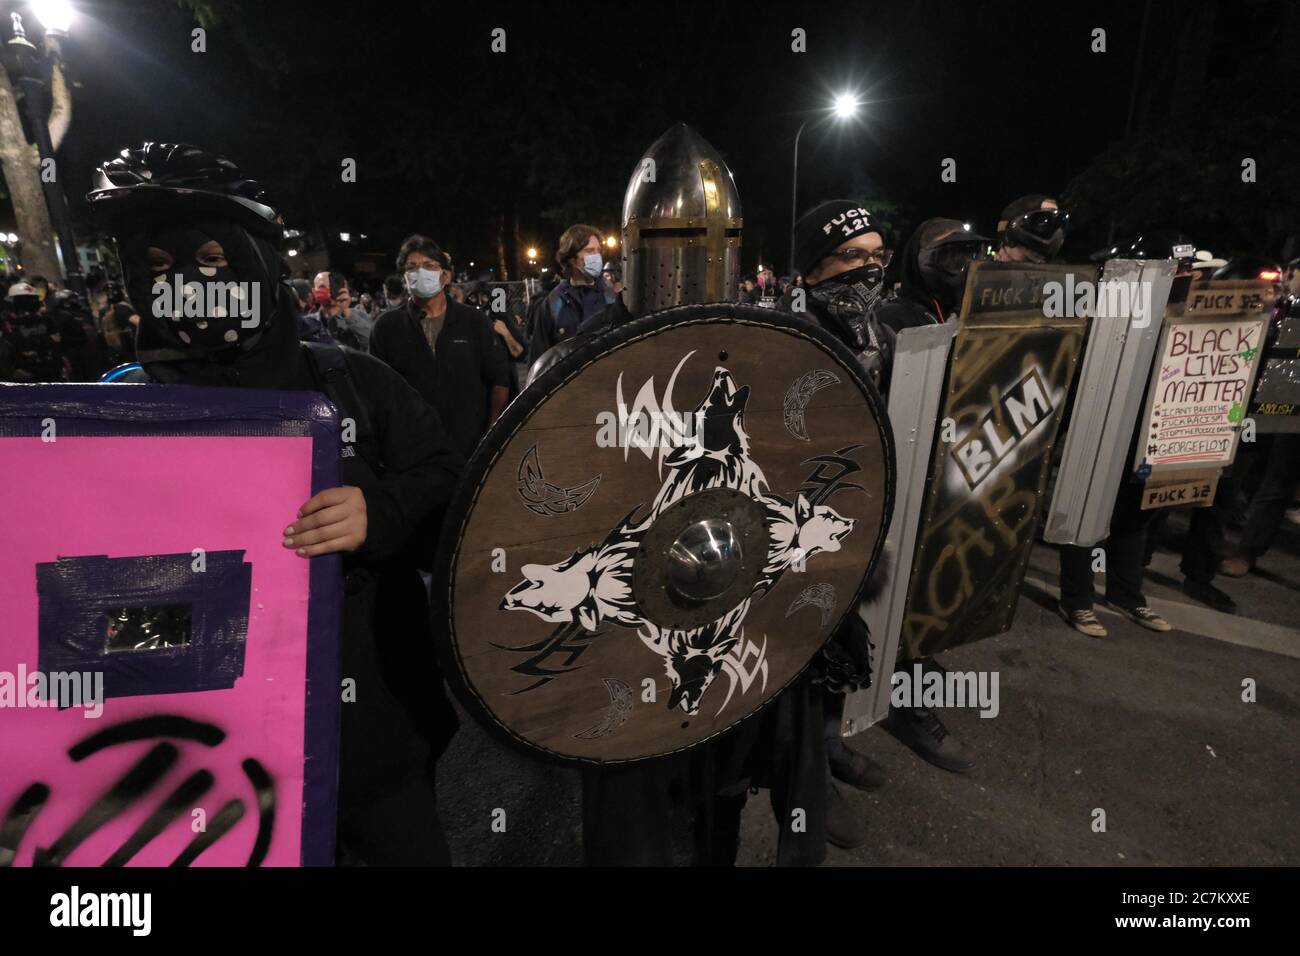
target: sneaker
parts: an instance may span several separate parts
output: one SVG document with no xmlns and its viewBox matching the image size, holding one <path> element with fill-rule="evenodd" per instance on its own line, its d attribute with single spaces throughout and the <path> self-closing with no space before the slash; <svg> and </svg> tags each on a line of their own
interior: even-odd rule
<svg viewBox="0 0 1300 956">
<path fill-rule="evenodd" d="M 867 841 L 869 832 L 866 820 L 861 808 L 854 805 L 845 792 L 832 780 L 828 780 L 826 819 L 825 829 L 827 842 L 839 848 L 849 850 L 863 846 Z"/>
<path fill-rule="evenodd" d="M 1062 605 L 1058 605 L 1058 611 L 1067 623 L 1079 632 L 1091 637 L 1101 638 L 1107 636 L 1107 630 L 1098 619 L 1092 608 L 1072 611 L 1067 609 Z"/>
<path fill-rule="evenodd" d="M 875 790 L 883 787 L 886 782 L 886 775 L 883 767 L 864 755 L 856 752 L 840 741 L 837 747 L 833 742 L 828 749 L 829 766 L 832 776 L 839 781 L 864 791 Z"/>
<path fill-rule="evenodd" d="M 1141 626 L 1154 631 L 1163 632 L 1171 631 L 1172 627 L 1167 620 L 1146 606 L 1127 607 L 1107 601 L 1107 605 Z"/>
<path fill-rule="evenodd" d="M 1236 609 L 1236 602 L 1227 593 L 1207 582 L 1201 582 L 1185 579 L 1182 586 L 1184 593 L 1196 600 L 1224 613 L 1234 613 Z"/>
<path fill-rule="evenodd" d="M 1230 557 L 1222 560 L 1218 567 L 1218 572 L 1228 577 L 1235 578 L 1244 577 L 1253 570 L 1253 562 L 1243 557 Z"/>
<path fill-rule="evenodd" d="M 973 769 L 976 765 L 965 753 L 959 742 L 951 736 L 933 710 L 922 708 L 891 708 L 889 714 L 884 722 L 885 729 L 926 761 L 949 772 L 964 773 Z"/>
</svg>

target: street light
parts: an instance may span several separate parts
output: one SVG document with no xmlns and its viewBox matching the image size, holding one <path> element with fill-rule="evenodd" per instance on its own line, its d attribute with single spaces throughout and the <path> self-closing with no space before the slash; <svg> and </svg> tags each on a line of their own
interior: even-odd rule
<svg viewBox="0 0 1300 956">
<path fill-rule="evenodd" d="M 66 0 L 30 0 L 30 8 L 47 33 L 54 37 L 66 37 L 70 30 L 72 21 L 74 17 L 74 10 L 71 3 Z"/>
<path fill-rule="evenodd" d="M 789 272 L 792 277 L 795 272 L 794 256 L 795 224 L 797 218 L 798 152 L 800 137 L 808 121 L 806 119 L 797 130 L 794 143 L 792 186 L 792 212 L 790 234 Z M 856 95 L 848 92 L 842 92 L 834 97 L 829 111 L 837 120 L 846 121 L 856 116 L 859 104 Z"/>
<path fill-rule="evenodd" d="M 527 258 L 531 260 L 535 260 L 538 254 L 538 250 L 534 247 L 529 247 L 526 251 Z"/>
</svg>

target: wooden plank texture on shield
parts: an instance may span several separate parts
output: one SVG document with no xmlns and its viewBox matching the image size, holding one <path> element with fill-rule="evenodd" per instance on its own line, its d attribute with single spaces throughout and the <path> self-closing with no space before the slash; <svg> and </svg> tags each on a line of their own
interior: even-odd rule
<svg viewBox="0 0 1300 956">
<path fill-rule="evenodd" d="M 847 349 L 819 328 L 783 313 L 718 303 L 656 312 L 586 341 L 529 386 L 495 424 L 471 461 L 446 523 L 435 589 L 451 624 L 446 667 L 453 686 L 476 715 L 506 739 L 554 759 L 595 763 L 622 762 L 675 752 L 705 741 L 755 712 L 798 676 L 856 602 L 881 547 L 893 495 L 893 451 L 880 399 Z"/>
<path fill-rule="evenodd" d="M 1075 299 L 1062 291 L 1074 288 L 1077 275 L 1091 279 L 1094 270 L 1065 266 L 980 262 L 971 266 L 952 356 L 909 589 L 902 643 L 906 657 L 917 657 L 1002 632 L 1010 626 L 1024 572 L 1042 514 L 1041 503 L 1050 463 L 1050 455 L 1072 380 L 1087 318 L 1072 315 Z"/>
</svg>

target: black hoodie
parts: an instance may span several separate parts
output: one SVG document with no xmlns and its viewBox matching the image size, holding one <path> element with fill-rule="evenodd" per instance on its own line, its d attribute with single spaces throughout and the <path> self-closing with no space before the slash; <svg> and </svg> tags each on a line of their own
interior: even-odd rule
<svg viewBox="0 0 1300 956">
<path fill-rule="evenodd" d="M 961 302 L 952 300 L 952 294 L 945 289 L 933 290 L 926 281 L 919 264 L 919 255 L 922 248 L 932 243 L 937 235 L 950 231 L 953 224 L 960 229 L 962 224 L 944 218 L 932 218 L 921 223 L 908 240 L 901 258 L 900 286 L 895 296 L 880 306 L 875 313 L 878 322 L 898 332 L 906 328 L 942 323 L 953 317 Z"/>
<path fill-rule="evenodd" d="M 363 352 L 327 344 L 346 372 L 342 379 L 327 371 L 297 338 L 296 306 L 290 288 L 280 288 L 274 318 L 250 347 L 213 361 L 184 355 L 160 340 L 154 324 L 166 321 L 143 313 L 136 340 L 147 379 L 159 383 L 322 391 L 338 406 L 340 418 L 356 422 L 356 442 L 343 448 L 342 484 L 361 488 L 366 501 L 367 531 L 363 547 L 344 556 L 345 585 L 342 644 L 343 675 L 357 680 L 358 702 L 344 704 L 340 762 L 340 817 L 398 788 L 424 770 L 428 755 L 444 749 L 456 727 L 456 717 L 444 695 L 432 647 L 426 598 L 416 567 L 430 567 L 440 516 L 464 467 L 435 410 L 390 367 Z"/>
</svg>

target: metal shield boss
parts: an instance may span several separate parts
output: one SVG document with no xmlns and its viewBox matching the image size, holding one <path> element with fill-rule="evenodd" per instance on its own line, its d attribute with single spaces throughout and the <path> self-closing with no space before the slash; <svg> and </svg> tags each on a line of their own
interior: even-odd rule
<svg viewBox="0 0 1300 956">
<path fill-rule="evenodd" d="M 709 739 L 754 713 L 799 676 L 857 600 L 879 554 L 892 507 L 895 456 L 882 402 L 848 350 L 821 329 L 787 315 L 737 305 L 717 304 L 665 309 L 593 338 L 542 375 L 503 414 L 472 459 L 444 526 L 434 603 L 450 624 L 443 660 L 449 681 L 476 715 L 507 739 L 555 759 L 601 764 L 636 760 L 680 751 Z"/>
</svg>

